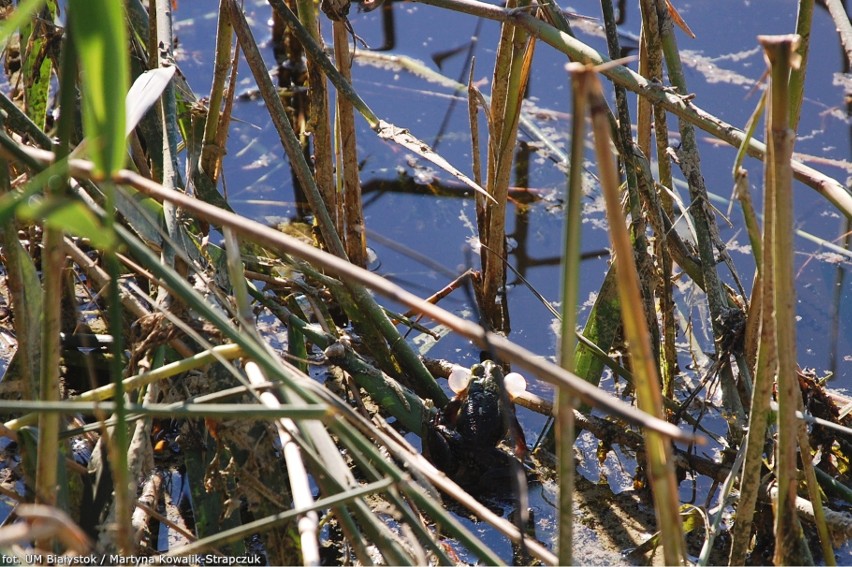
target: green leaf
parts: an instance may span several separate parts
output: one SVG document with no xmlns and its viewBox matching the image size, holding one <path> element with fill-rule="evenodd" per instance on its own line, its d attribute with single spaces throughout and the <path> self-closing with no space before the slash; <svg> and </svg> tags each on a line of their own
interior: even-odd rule
<svg viewBox="0 0 852 567">
<path fill-rule="evenodd" d="M 17 213 L 21 219 L 30 221 L 43 220 L 45 224 L 52 228 L 58 229 L 73 235 L 88 239 L 93 246 L 102 250 L 112 250 L 116 243 L 115 233 L 107 230 L 93 212 L 81 202 L 59 197 L 47 199 L 22 206 Z"/>
<path fill-rule="evenodd" d="M 123 3 L 112 0 L 70 0 L 68 12 L 69 27 L 80 57 L 84 133 L 88 139 L 92 160 L 95 164 L 97 173 L 107 176 L 121 167 L 125 159 L 125 96 L 129 87 L 128 41 L 123 12 Z"/>
</svg>

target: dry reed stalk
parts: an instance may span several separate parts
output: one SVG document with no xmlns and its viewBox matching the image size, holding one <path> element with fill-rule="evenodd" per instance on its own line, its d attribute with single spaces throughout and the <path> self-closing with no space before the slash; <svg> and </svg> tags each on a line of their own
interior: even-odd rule
<svg viewBox="0 0 852 567">
<path fill-rule="evenodd" d="M 335 185 L 331 119 L 329 109 L 329 96 L 326 78 L 314 58 L 307 57 L 308 76 L 309 116 L 309 126 L 313 134 L 314 154 L 314 172 L 317 186 L 338 234 L 342 234 L 340 205 Z M 312 0 L 297 0 L 298 18 L 318 44 L 322 43 L 320 24 L 315 4 Z"/>
<path fill-rule="evenodd" d="M 364 268 L 367 262 L 366 235 L 362 204 L 353 105 L 347 97 L 338 92 L 336 99 L 336 125 L 338 156 L 338 183 L 342 190 L 343 230 L 342 234 L 347 256 L 352 263 Z M 345 21 L 333 21 L 334 53 L 338 71 L 346 82 L 351 83 L 352 56 L 349 45 L 350 34 Z"/>
<path fill-rule="evenodd" d="M 217 24 L 216 47 L 214 57 L 214 68 L 201 150 L 200 169 L 215 184 L 218 178 L 223 156 L 225 152 L 225 148 L 218 145 L 218 134 L 223 128 L 227 130 L 230 119 L 230 112 L 221 112 L 224 95 L 226 79 L 231 69 L 232 61 L 231 49 L 233 41 L 233 29 L 227 11 L 225 0 L 220 0 Z M 233 88 L 229 94 L 233 96 Z"/>
<path fill-rule="evenodd" d="M 655 229 L 657 237 L 654 242 L 659 272 L 656 293 L 659 299 L 660 325 L 662 330 L 661 359 L 663 393 L 665 397 L 672 398 L 674 393 L 674 377 L 677 371 L 676 322 L 675 307 L 671 283 L 673 275 L 673 254 L 669 248 L 669 232 Z M 657 176 L 661 186 L 671 188 L 673 184 L 670 158 L 667 151 L 669 144 L 666 111 L 658 105 L 652 105 L 645 97 L 638 97 L 637 120 L 637 144 L 647 158 L 651 158 L 651 132 L 652 120 L 658 169 Z M 641 21 L 639 74 L 650 80 L 663 78 L 663 63 L 657 14 L 653 0 L 640 0 Z M 662 212 L 670 218 L 674 218 L 673 200 L 667 191 L 661 191 L 659 198 Z M 656 187 L 651 187 L 651 191 L 656 191 Z"/>
<path fill-rule="evenodd" d="M 505 218 L 509 184 L 521 106 L 528 83 L 534 44 L 525 30 L 508 22 L 504 22 L 498 47 L 492 86 L 490 115 L 492 119 L 489 135 L 486 181 L 486 190 L 493 200 L 478 199 L 477 218 L 480 236 L 483 246 L 481 254 L 483 273 L 480 301 L 483 317 L 489 328 L 508 335 L 510 329 L 508 309 L 505 292 L 506 272 L 505 264 L 506 252 Z M 528 5 L 529 1 L 510 0 L 506 7 L 515 8 Z"/>
<path fill-rule="evenodd" d="M 773 294 L 777 367 L 778 426 L 775 469 L 778 489 L 778 496 L 775 506 L 775 564 L 803 564 L 805 557 L 802 546 L 803 537 L 796 513 L 797 479 L 797 426 L 795 414 L 801 394 L 796 371 L 795 270 L 794 266 L 792 176 L 790 164 L 796 134 L 790 128 L 790 113 L 791 103 L 789 85 L 791 67 L 796 65 L 794 52 L 799 39 L 795 36 L 759 36 L 759 41 L 764 48 L 767 61 L 770 67 L 769 97 L 767 103 L 766 137 L 772 159 L 767 161 L 765 193 L 769 199 L 767 204 L 774 213 L 774 225 L 771 232 L 765 232 L 764 253 L 772 248 L 773 262 L 768 268 L 772 270 L 775 282 L 772 290 L 765 290 L 763 296 L 765 301 L 769 292 Z"/>
<path fill-rule="evenodd" d="M 633 366 L 638 405 L 645 413 L 664 420 L 663 404 L 655 358 L 653 353 L 640 293 L 639 277 L 633 255 L 633 247 L 622 213 L 618 179 L 610 145 L 609 123 L 602 89 L 596 75 L 592 75 L 589 95 L 595 148 L 602 191 L 605 197 L 610 236 L 614 250 L 625 337 Z M 682 565 L 686 558 L 685 546 L 680 518 L 680 502 L 675 478 L 671 444 L 668 440 L 647 428 L 644 433 L 646 442 L 647 472 L 654 499 L 656 516 L 663 546 L 664 562 L 669 565 Z M 594 73 L 591 69 L 576 64 L 574 73 Z"/>
</svg>

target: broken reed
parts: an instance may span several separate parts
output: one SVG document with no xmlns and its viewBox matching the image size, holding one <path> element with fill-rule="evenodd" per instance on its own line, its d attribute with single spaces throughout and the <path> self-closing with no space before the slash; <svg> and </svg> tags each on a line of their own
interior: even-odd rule
<svg viewBox="0 0 852 567">
<path fill-rule="evenodd" d="M 587 82 L 587 92 L 591 114 L 595 151 L 602 191 L 605 198 L 608 224 L 615 260 L 619 294 L 621 298 L 623 328 L 631 360 L 639 408 L 651 416 L 664 419 L 664 413 L 657 366 L 641 298 L 639 276 L 634 258 L 634 249 L 622 210 L 617 169 L 610 144 L 610 125 L 602 89 L 593 69 L 577 64 L 571 67 L 574 73 L 588 73 L 593 75 Z M 686 560 L 685 547 L 680 517 L 680 502 L 669 439 L 649 430 L 644 430 L 648 477 L 653 493 L 656 516 L 661 536 L 665 564 L 680 565 Z"/>
</svg>

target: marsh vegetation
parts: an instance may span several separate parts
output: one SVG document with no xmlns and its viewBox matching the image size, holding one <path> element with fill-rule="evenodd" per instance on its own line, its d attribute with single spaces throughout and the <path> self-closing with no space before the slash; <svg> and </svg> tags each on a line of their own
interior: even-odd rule
<svg viewBox="0 0 852 567">
<path fill-rule="evenodd" d="M 304 0 L 222 1 L 202 9 L 186 0 L 25 0 L 2 9 L 6 80 L 0 92 L 0 209 L 7 364 L 1 384 L 4 516 L 0 544 L 6 554 L 251 557 L 272 564 L 646 563 L 832 564 L 848 555 L 849 515 L 850 400 L 827 386 L 825 378 L 849 379 L 849 267 L 852 208 L 848 158 L 794 154 L 798 128 L 832 120 L 848 129 L 852 28 L 839 0 L 824 2 L 845 71 L 836 73 L 837 100 L 823 113 L 807 102 L 814 16 L 814 2 L 792 3 L 789 34 L 760 36 L 746 55 L 761 63 L 749 77 L 748 119 L 730 124 L 701 106 L 686 81 L 702 59 L 678 46 L 692 31 L 677 2 L 642 0 L 633 10 L 639 35 L 618 28 L 628 8 L 603 0 L 593 19 L 568 12 L 551 0 L 510 0 L 503 6 L 468 0 L 426 0 L 419 4 Z M 393 50 L 403 29 L 393 13 L 408 8 L 439 45 L 428 64 Z M 797 339 L 802 317 L 827 313 L 824 367 L 805 369 Z M 797 277 L 813 262 L 829 283 L 822 307 L 803 314 L 797 304 Z M 794 191 L 815 195 L 822 215 L 845 227 L 835 242 L 809 233 Z M 722 178 L 701 162 L 709 140 L 728 147 Z M 564 84 L 559 104 L 529 95 L 544 76 Z M 399 219 L 395 234 L 375 231 L 388 218 Z M 820 249 L 801 262 L 802 237 Z M 554 266 L 545 279 L 529 273 L 544 264 Z M 739 240 L 726 234 L 728 217 L 736 221 Z M 457 38 L 453 21 L 474 31 Z M 431 240 L 424 254 L 408 243 Z M 379 67 L 379 78 L 359 78 Z"/>
</svg>

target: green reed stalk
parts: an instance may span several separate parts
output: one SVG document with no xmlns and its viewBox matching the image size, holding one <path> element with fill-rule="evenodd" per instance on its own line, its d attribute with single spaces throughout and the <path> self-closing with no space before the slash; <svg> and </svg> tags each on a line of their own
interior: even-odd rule
<svg viewBox="0 0 852 567">
<path fill-rule="evenodd" d="M 798 64 L 792 68 L 790 75 L 790 96 L 789 121 L 791 129 L 797 130 L 801 112 L 801 108 L 804 97 L 805 82 L 814 9 L 815 0 L 799 0 L 795 33 L 801 38 L 796 53 L 799 59 Z"/>
<path fill-rule="evenodd" d="M 572 75 L 572 114 L 571 151 L 563 232 L 564 237 L 561 280 L 562 284 L 562 295 L 559 358 L 560 366 L 574 373 L 574 353 L 576 348 L 577 308 L 580 270 L 583 182 L 583 169 L 585 149 L 589 73 L 583 72 Z M 574 447 L 574 397 L 565 389 L 557 388 L 555 403 L 555 432 L 559 485 L 559 527 L 557 552 L 560 564 L 572 565 L 573 529 Z"/>
<path fill-rule="evenodd" d="M 656 362 L 647 328 L 645 315 L 642 305 L 639 278 L 633 255 L 633 247 L 622 213 L 618 178 L 610 147 L 609 124 L 603 92 L 599 81 L 594 75 L 590 82 L 590 101 L 595 147 L 602 190 L 605 198 L 611 240 L 613 244 L 625 335 L 632 363 L 639 408 L 651 415 L 663 419 L 664 413 Z M 664 562 L 669 565 L 682 565 L 685 559 L 685 546 L 680 518 L 680 505 L 670 442 L 664 437 L 646 428 L 644 433 L 646 445 L 648 476 L 654 498 L 656 515 L 663 545 Z M 593 71 L 578 65 L 574 67 L 576 73 Z"/>
</svg>

